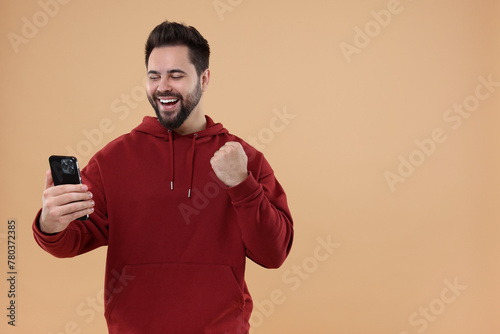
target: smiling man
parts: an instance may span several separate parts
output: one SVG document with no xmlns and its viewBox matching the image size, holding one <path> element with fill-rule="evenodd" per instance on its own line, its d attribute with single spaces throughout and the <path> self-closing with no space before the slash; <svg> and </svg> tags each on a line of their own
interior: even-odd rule
<svg viewBox="0 0 500 334">
<path fill-rule="evenodd" d="M 177 133 L 185 134 L 184 130 L 190 132 L 203 129 L 206 123 L 200 102 L 202 94 L 208 85 L 210 73 L 207 67 L 201 74 L 195 69 L 189 58 L 190 51 L 187 46 L 180 45 L 176 46 L 164 46 L 156 47 L 151 50 L 154 42 L 152 41 L 146 46 L 149 57 L 147 65 L 148 69 L 148 76 L 147 87 L 148 99 L 153 107 L 160 122 L 167 129 L 175 129 Z M 190 114 L 194 111 L 193 115 Z"/>
<path fill-rule="evenodd" d="M 42 207 L 33 224 L 34 237 L 42 248 L 57 257 L 72 257 L 104 245 L 108 245 L 105 281 L 105 315 L 110 333 L 240 333 L 248 333 L 253 303 L 244 278 L 246 257 L 266 268 L 277 268 L 283 263 L 291 248 L 293 237 L 293 226 L 284 191 L 276 179 L 272 169 L 262 154 L 204 114 L 202 100 L 210 80 L 208 43 L 195 28 L 165 21 L 152 31 L 146 43 L 147 95 L 157 117 L 146 116 L 136 128 L 108 144 L 92 158 L 82 172 L 83 185 L 66 185 L 54 186 L 51 174 L 47 171 Z M 90 217 L 87 221 L 74 220 L 88 213 Z"/>
</svg>

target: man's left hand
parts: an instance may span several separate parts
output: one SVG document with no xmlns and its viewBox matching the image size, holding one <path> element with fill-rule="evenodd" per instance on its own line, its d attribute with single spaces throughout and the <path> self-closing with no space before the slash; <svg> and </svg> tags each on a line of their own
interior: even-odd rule
<svg viewBox="0 0 500 334">
<path fill-rule="evenodd" d="M 216 175 L 226 186 L 231 187 L 235 186 L 245 180 L 248 175 L 247 166 L 248 158 L 241 144 L 237 142 L 226 142 L 219 150 L 215 152 L 213 156 L 210 160 L 211 165 Z"/>
</svg>

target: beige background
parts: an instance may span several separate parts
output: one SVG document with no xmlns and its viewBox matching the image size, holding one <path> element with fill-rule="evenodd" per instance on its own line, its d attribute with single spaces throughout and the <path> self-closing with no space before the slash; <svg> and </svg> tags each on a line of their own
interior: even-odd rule
<svg viewBox="0 0 500 334">
<path fill-rule="evenodd" d="M 3 278 L 6 274 L 6 235 L 8 218 L 18 223 L 17 256 L 18 278 L 17 327 L 6 326 L 7 280 L 1 279 L 1 333 L 106 333 L 101 300 L 105 259 L 105 248 L 73 259 L 55 259 L 41 250 L 32 239 L 31 221 L 40 206 L 48 155 L 74 153 L 84 166 L 90 157 L 106 143 L 136 126 L 145 115 L 154 115 L 142 89 L 145 72 L 142 48 L 151 29 L 166 18 L 196 26 L 212 45 L 211 82 L 205 97 L 205 112 L 244 139 L 255 137 L 286 190 L 295 223 L 295 244 L 289 257 L 280 270 L 266 270 L 248 262 L 247 280 L 257 306 L 252 319 L 252 333 L 441 334 L 500 333 L 499 164 L 498 159 L 500 87 L 479 90 L 490 95 L 480 101 L 473 98 L 481 76 L 500 83 L 499 2 L 492 0 L 433 1 L 429 0 L 373 1 L 270 1 L 258 0 L 136 1 L 56 0 L 1 2 L 0 39 L 1 226 L 0 231 Z M 450 108 L 465 102 L 480 102 L 461 124 L 444 120 Z M 420 165 L 391 187 L 385 177 L 386 172 L 398 173 L 400 159 L 410 159 Z M 415 141 L 428 142 L 436 128 L 442 141 L 428 147 L 428 155 L 421 154 Z M 381 26 L 372 15 L 389 8 L 397 12 Z M 343 42 L 360 48 L 348 58 L 341 49 Z M 369 43 L 355 32 L 366 28 L 372 29 Z M 15 47 L 9 40 L 13 33 L 27 39 Z M 331 254 L 320 248 L 321 242 L 332 241 Z M 28 22 L 39 24 L 38 31 L 23 28 Z M 52 3 L 45 15 L 40 4 Z M 280 122 L 275 113 L 289 116 Z"/>
</svg>

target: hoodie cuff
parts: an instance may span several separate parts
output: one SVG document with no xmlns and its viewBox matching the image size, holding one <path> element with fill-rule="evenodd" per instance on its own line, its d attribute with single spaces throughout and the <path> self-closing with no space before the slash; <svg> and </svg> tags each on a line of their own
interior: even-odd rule
<svg viewBox="0 0 500 334">
<path fill-rule="evenodd" d="M 250 171 L 247 178 L 236 186 L 227 188 L 228 193 L 230 196 L 233 203 L 241 201 L 250 196 L 260 191 L 261 188 L 259 183 L 256 181 L 251 172 Z"/>
<path fill-rule="evenodd" d="M 41 231 L 39 223 L 40 215 L 41 217 L 41 212 L 42 210 L 40 209 L 36 216 L 32 227 L 35 238 L 40 240 L 46 243 L 55 243 L 61 239 L 64 233 L 63 234 L 64 231 L 52 234 L 47 234 Z"/>
</svg>

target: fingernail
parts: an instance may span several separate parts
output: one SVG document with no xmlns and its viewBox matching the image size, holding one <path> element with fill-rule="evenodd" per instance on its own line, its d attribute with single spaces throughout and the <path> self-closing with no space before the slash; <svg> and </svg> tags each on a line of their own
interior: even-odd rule
<svg viewBox="0 0 500 334">
<path fill-rule="evenodd" d="M 92 199 L 91 204 L 92 207 L 93 205 L 94 207 L 95 203 Z"/>
<path fill-rule="evenodd" d="M 82 185 L 81 189 L 84 191 L 87 191 L 88 190 L 88 186 L 86 185 Z"/>
<path fill-rule="evenodd" d="M 88 192 L 89 196 L 89 198 L 93 198 L 93 194 L 90 192 Z"/>
</svg>

